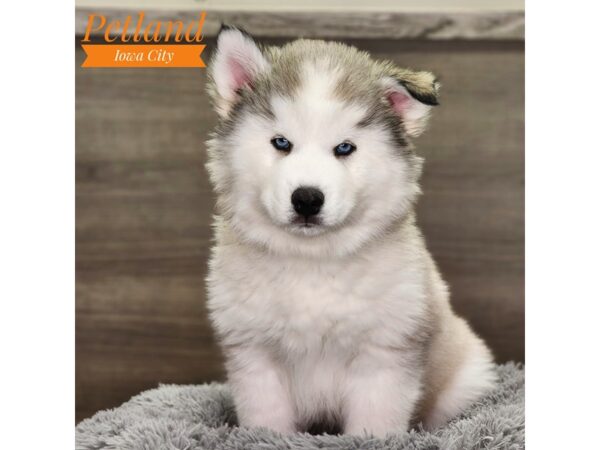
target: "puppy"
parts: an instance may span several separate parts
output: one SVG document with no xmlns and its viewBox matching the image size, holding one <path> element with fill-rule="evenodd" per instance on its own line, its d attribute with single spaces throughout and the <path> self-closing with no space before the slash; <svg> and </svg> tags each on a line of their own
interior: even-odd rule
<svg viewBox="0 0 600 450">
<path fill-rule="evenodd" d="M 490 351 L 450 306 L 448 291 L 415 223 L 414 206 L 418 196 L 422 159 L 413 152 L 412 140 L 424 130 L 430 110 L 438 101 L 438 83 L 431 73 L 399 68 L 387 61 L 373 61 L 367 53 L 339 43 L 300 39 L 280 47 L 261 48 L 249 35 L 235 28 L 225 26 L 218 35 L 216 51 L 210 66 L 210 93 L 220 120 L 208 144 L 208 171 L 217 196 L 218 215 L 214 219 L 215 239 L 207 279 L 210 316 L 226 357 L 226 366 L 240 426 L 265 427 L 284 433 L 310 430 L 315 426 L 350 434 L 404 432 L 417 421 L 432 429 L 460 413 L 494 386 L 495 377 Z"/>
</svg>

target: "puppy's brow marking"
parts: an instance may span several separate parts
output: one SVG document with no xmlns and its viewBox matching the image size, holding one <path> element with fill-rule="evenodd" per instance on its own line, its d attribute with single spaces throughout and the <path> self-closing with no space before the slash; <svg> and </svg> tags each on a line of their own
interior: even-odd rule
<svg viewBox="0 0 600 450">
<path fill-rule="evenodd" d="M 371 110 L 370 111 L 366 113 L 364 117 L 356 124 L 356 127 L 361 128 L 365 128 L 370 126 L 374 124 L 376 120 L 377 114 L 375 111 Z"/>
</svg>

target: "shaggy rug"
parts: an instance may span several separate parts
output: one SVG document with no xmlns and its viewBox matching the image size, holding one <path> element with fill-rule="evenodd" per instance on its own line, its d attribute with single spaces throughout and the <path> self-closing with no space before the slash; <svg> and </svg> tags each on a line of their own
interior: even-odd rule
<svg viewBox="0 0 600 450">
<path fill-rule="evenodd" d="M 248 429 L 235 426 L 235 414 L 231 396 L 227 385 L 215 383 L 195 386 L 164 385 L 142 393 L 115 409 L 97 412 L 93 417 L 80 422 L 76 428 L 76 449 L 81 450 L 101 449 L 138 450 L 198 450 L 202 449 L 229 450 L 323 449 L 340 450 L 408 449 L 413 450 L 524 449 L 524 374 L 521 366 L 509 363 L 497 367 L 500 382 L 497 389 L 447 425 L 433 432 L 416 429 L 404 434 L 390 434 L 384 440 L 367 436 L 353 436 L 311 435 L 303 433 L 287 436 L 283 436 L 265 429 Z"/>
</svg>

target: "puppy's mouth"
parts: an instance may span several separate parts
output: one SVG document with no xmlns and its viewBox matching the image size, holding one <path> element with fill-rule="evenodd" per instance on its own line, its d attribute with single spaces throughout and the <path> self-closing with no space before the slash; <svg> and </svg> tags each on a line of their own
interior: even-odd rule
<svg viewBox="0 0 600 450">
<path fill-rule="evenodd" d="M 291 224 L 297 227 L 304 228 L 309 228 L 316 227 L 322 225 L 322 219 L 317 216 L 308 216 L 296 215 L 291 219 Z"/>
<path fill-rule="evenodd" d="M 325 229 L 323 221 L 320 217 L 316 216 L 308 216 L 296 215 L 289 221 L 289 230 L 293 233 L 307 236 L 311 236 L 321 234 Z"/>
</svg>

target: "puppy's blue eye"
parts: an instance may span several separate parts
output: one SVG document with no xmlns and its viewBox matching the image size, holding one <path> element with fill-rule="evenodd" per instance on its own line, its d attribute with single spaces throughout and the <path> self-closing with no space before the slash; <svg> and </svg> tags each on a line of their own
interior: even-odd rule
<svg viewBox="0 0 600 450">
<path fill-rule="evenodd" d="M 281 151 L 290 151 L 292 147 L 292 143 L 285 138 L 280 136 L 272 139 L 271 142 L 274 148 Z"/>
<path fill-rule="evenodd" d="M 334 154 L 337 156 L 346 156 L 350 154 L 356 150 L 356 146 L 353 144 L 349 142 L 342 142 L 334 148 Z"/>
</svg>

